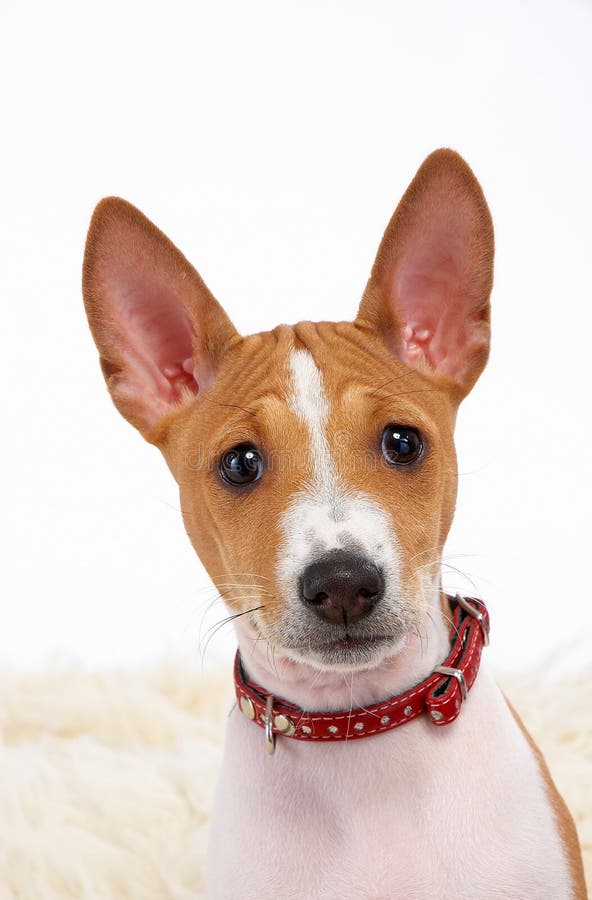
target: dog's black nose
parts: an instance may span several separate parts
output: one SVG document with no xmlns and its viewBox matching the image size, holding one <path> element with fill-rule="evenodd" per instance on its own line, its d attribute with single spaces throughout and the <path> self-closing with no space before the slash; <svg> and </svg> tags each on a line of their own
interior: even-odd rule
<svg viewBox="0 0 592 900">
<path fill-rule="evenodd" d="M 349 625 L 366 616 L 381 598 L 384 592 L 384 578 L 379 568 L 366 558 L 351 552 L 335 549 L 307 567 L 301 577 L 300 583 L 301 595 L 306 604 L 313 608 L 318 615 L 331 622 Z"/>
</svg>

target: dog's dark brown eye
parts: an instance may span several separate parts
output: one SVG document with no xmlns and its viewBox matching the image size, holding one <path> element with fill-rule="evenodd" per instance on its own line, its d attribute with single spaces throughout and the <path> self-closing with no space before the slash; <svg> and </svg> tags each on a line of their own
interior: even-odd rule
<svg viewBox="0 0 592 900">
<path fill-rule="evenodd" d="M 388 464 L 394 466 L 402 466 L 411 464 L 419 458 L 423 449 L 423 443 L 419 432 L 414 428 L 396 424 L 391 424 L 385 428 L 382 436 L 381 447 L 383 455 Z"/>
<path fill-rule="evenodd" d="M 264 468 L 262 456 L 255 446 L 248 444 L 240 444 L 225 452 L 220 459 L 220 472 L 223 478 L 232 485 L 241 485 L 257 481 L 261 476 Z"/>
</svg>

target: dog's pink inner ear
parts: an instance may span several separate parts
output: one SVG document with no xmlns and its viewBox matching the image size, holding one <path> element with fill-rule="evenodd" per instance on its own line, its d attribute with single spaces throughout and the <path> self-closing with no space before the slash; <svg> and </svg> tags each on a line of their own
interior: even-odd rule
<svg viewBox="0 0 592 900">
<path fill-rule="evenodd" d="M 409 366 L 448 377 L 465 393 L 471 388 L 486 361 L 489 347 L 489 295 L 492 283 L 493 233 L 490 215 L 480 187 L 466 163 L 454 151 L 442 150 L 434 152 L 423 164 L 395 212 L 385 232 L 360 309 L 359 318 L 380 332 L 399 358 Z"/>
<path fill-rule="evenodd" d="M 139 389 L 159 395 L 164 404 L 168 405 L 179 400 L 185 388 L 197 395 L 199 389 L 198 372 L 193 360 L 193 335 L 190 321 L 182 305 L 174 300 L 165 286 L 138 284 L 121 292 L 116 301 L 119 315 L 119 330 L 124 336 L 123 343 L 127 343 L 129 354 L 136 357 L 136 375 Z M 205 373 L 203 373 L 202 388 L 207 387 Z"/>
<path fill-rule="evenodd" d="M 138 267 L 129 256 L 107 257 L 99 264 L 100 279 L 105 289 L 99 331 L 103 339 L 101 349 L 102 366 L 114 400 L 122 412 L 136 424 L 151 427 L 173 406 L 183 398 L 206 388 L 212 380 L 213 371 L 199 345 L 199 337 L 192 326 L 183 296 L 177 295 L 174 278 L 169 282 L 158 272 L 145 272 L 145 266 Z"/>
<path fill-rule="evenodd" d="M 488 305 L 472 290 L 471 273 L 476 261 L 471 258 L 471 249 L 461 237 L 443 228 L 411 249 L 396 269 L 392 290 L 395 315 L 399 323 L 399 354 L 405 363 L 412 366 L 423 360 L 431 369 L 442 373 L 460 383 L 464 382 L 476 353 L 487 353 L 489 340 Z"/>
<path fill-rule="evenodd" d="M 90 326 L 99 350 L 103 371 L 114 402 L 122 414 L 151 439 L 158 431 L 159 422 L 175 405 L 208 387 L 213 380 L 218 359 L 237 331 L 194 269 L 172 243 L 134 207 L 119 198 L 106 198 L 95 210 L 89 231 L 84 264 L 83 291 Z"/>
</svg>

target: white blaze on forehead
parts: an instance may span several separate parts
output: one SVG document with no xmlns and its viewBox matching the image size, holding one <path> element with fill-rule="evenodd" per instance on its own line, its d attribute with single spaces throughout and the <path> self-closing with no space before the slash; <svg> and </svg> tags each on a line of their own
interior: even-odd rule
<svg viewBox="0 0 592 900">
<path fill-rule="evenodd" d="M 289 364 L 292 376 L 291 393 L 288 400 L 289 407 L 306 426 L 309 432 L 310 450 L 313 466 L 314 487 L 319 494 L 326 496 L 334 494 L 338 478 L 334 461 L 331 456 L 326 435 L 326 427 L 330 409 L 330 404 L 325 393 L 321 374 L 312 357 L 308 352 L 301 350 L 293 350 L 290 355 Z"/>
<path fill-rule="evenodd" d="M 352 549 L 365 555 L 383 570 L 388 587 L 394 588 L 399 576 L 399 568 L 395 534 L 387 511 L 372 497 L 343 482 L 331 453 L 327 433 L 327 427 L 330 411 L 330 401 L 325 391 L 321 372 L 310 354 L 303 350 L 292 350 L 289 360 L 291 381 L 288 405 L 308 430 L 308 449 L 313 468 L 312 481 L 303 483 L 286 510 L 282 522 L 285 540 L 280 552 L 278 569 L 281 579 L 288 590 L 294 587 L 304 568 L 317 557 L 337 548 Z"/>
</svg>

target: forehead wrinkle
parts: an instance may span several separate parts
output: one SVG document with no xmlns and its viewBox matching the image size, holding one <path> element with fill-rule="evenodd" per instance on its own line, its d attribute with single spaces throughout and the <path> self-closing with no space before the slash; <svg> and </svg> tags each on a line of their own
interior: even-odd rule
<svg viewBox="0 0 592 900">
<path fill-rule="evenodd" d="M 275 431 L 273 424 L 278 421 L 280 408 L 284 408 L 284 401 L 279 391 L 271 389 L 265 392 L 255 400 L 249 399 L 248 406 L 242 407 L 238 405 L 221 404 L 221 411 L 225 414 L 223 419 L 218 426 L 213 429 L 210 435 L 210 440 L 213 445 L 226 445 L 231 441 L 253 439 L 262 440 L 270 430 Z"/>
</svg>

